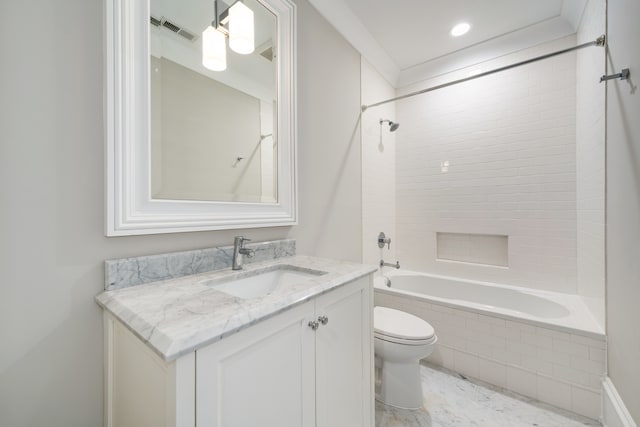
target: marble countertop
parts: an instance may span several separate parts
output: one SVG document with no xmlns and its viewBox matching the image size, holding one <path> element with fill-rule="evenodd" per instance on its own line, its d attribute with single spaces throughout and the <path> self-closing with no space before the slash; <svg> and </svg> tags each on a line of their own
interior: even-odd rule
<svg viewBox="0 0 640 427">
<path fill-rule="evenodd" d="M 233 271 L 229 269 L 193 275 L 104 292 L 96 296 L 97 303 L 119 320 L 167 362 L 212 343 L 335 288 L 375 271 L 375 266 L 303 256 L 292 256 L 269 261 L 245 265 L 243 270 Z M 254 275 L 257 271 L 283 265 L 301 269 L 321 270 L 327 274 L 309 277 L 293 284 L 281 286 L 265 297 L 249 299 L 241 299 L 215 289 L 207 282 L 212 280 L 216 282 L 237 279 Z"/>
</svg>

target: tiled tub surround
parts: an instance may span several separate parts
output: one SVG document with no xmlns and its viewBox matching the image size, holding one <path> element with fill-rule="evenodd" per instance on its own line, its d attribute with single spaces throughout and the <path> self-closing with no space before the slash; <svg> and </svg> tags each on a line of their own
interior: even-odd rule
<svg viewBox="0 0 640 427">
<path fill-rule="evenodd" d="M 166 361 L 170 361 L 230 335 L 342 285 L 373 272 L 374 267 L 359 264 L 302 256 L 293 256 L 245 265 L 244 270 L 238 271 L 226 270 L 190 275 L 178 278 L 103 292 L 95 298 L 97 303 L 119 320 Z M 279 265 L 301 270 L 313 270 L 325 272 L 288 285 L 282 285 L 265 297 L 249 299 L 240 299 L 212 288 L 207 282 L 212 280 L 219 281 L 238 279 L 250 276 L 266 268 L 275 270 Z"/>
<path fill-rule="evenodd" d="M 464 296 L 447 299 L 394 289 L 392 276 L 392 289 L 387 288 L 378 277 L 375 281 L 375 305 L 391 307 L 411 313 L 429 322 L 434 328 L 439 338 L 438 345 L 428 360 L 438 365 L 588 417 L 596 419 L 600 417 L 600 398 L 602 378 L 605 374 L 605 338 L 600 327 L 590 315 L 589 311 L 583 306 L 580 321 L 585 323 L 583 328 L 578 327 L 575 316 L 576 304 L 569 304 L 568 311 L 573 313 L 562 319 L 538 319 L 525 315 L 518 317 L 487 305 L 474 305 L 464 301 Z M 570 302 L 572 295 L 555 294 L 560 297 L 568 297 Z M 549 297 L 553 293 L 541 293 Z"/>
<path fill-rule="evenodd" d="M 233 245 L 228 246 L 145 256 L 105 261 L 105 290 L 111 290 L 189 275 L 230 268 L 232 264 L 233 250 Z M 273 260 L 278 258 L 296 255 L 296 242 L 292 239 L 251 243 L 246 243 L 244 247 L 255 250 L 253 258 L 244 257 L 244 264 Z"/>
<path fill-rule="evenodd" d="M 397 119 L 402 125 L 396 136 L 396 234 L 395 239 L 397 259 L 407 268 L 439 274 L 568 293 L 577 293 L 576 244 L 576 54 L 566 54 L 397 102 Z M 437 258 L 437 232 L 508 236 L 508 269 L 468 263 L 444 262 Z M 575 36 L 569 36 L 469 67 L 444 74 L 398 90 L 398 95 L 466 77 L 475 69 L 488 70 L 575 45 Z M 579 75 L 590 73 L 580 70 Z"/>
</svg>

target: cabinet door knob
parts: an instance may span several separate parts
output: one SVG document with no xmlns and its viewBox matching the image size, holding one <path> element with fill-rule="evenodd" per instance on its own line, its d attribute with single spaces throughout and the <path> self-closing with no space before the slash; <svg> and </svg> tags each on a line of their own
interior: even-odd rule
<svg viewBox="0 0 640 427">
<path fill-rule="evenodd" d="M 314 331 L 318 329 L 319 325 L 320 324 L 316 321 L 309 321 L 308 326 Z"/>
<path fill-rule="evenodd" d="M 328 321 L 328 317 L 325 315 L 318 317 L 318 321 L 323 325 L 327 325 Z"/>
</svg>

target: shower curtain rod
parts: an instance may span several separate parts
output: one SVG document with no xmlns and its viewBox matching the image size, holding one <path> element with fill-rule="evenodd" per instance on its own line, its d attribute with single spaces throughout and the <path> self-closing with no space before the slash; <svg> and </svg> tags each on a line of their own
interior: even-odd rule
<svg viewBox="0 0 640 427">
<path fill-rule="evenodd" d="M 596 40 L 547 54 L 536 57 L 523 61 L 481 73 L 461 79 L 456 80 L 424 89 L 400 96 L 392 98 L 369 105 L 361 105 L 361 111 L 364 112 L 369 108 L 400 100 L 422 94 L 472 80 L 492 74 L 552 57 L 587 47 L 594 46 L 604 46 L 606 42 L 606 38 L 604 34 L 596 39 Z"/>
</svg>

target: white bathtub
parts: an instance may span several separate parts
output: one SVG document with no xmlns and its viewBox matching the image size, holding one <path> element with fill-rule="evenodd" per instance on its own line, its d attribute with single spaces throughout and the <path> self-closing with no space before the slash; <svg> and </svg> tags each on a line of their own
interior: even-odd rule
<svg viewBox="0 0 640 427">
<path fill-rule="evenodd" d="M 415 299 L 503 318 L 581 335 L 602 338 L 604 334 L 603 328 L 596 319 L 580 296 L 490 283 L 428 274 L 403 270 L 391 270 L 383 273 L 391 282 L 391 287 L 386 286 L 383 276 L 378 275 L 374 282 L 376 291 L 390 294 L 410 296 Z"/>
</svg>

